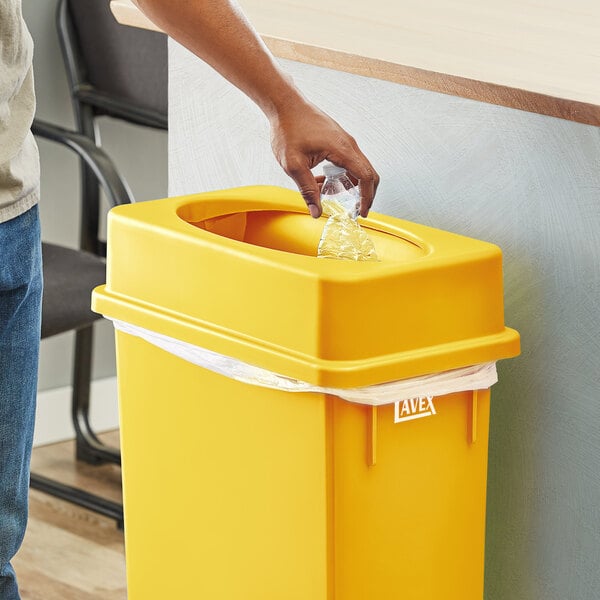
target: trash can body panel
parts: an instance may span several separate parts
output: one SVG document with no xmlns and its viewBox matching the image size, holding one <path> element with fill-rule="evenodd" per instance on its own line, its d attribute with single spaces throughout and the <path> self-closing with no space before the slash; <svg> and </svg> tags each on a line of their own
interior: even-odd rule
<svg viewBox="0 0 600 600">
<path fill-rule="evenodd" d="M 372 407 L 353 404 L 332 396 L 284 392 L 245 385 L 190 364 L 134 336 L 118 332 L 118 350 L 128 586 L 130 600 L 184 597 L 261 600 L 295 599 L 360 600 L 366 597 L 395 600 L 400 589 L 405 600 L 426 600 L 442 597 L 452 600 L 478 600 L 482 599 L 489 391 L 469 392 L 434 398 L 436 415 L 396 423 L 395 406 Z M 159 571 L 175 574 L 161 581 L 151 576 Z"/>
<path fill-rule="evenodd" d="M 328 557 L 327 553 L 326 398 L 307 394 L 293 394 L 288 398 L 281 392 L 248 386 L 197 367 L 135 337 L 118 332 L 117 341 L 128 588 L 129 600 L 161 600 L 165 598 L 271 600 L 286 598 L 293 600 L 327 600 Z"/>
<path fill-rule="evenodd" d="M 335 572 L 336 600 L 361 600 L 365 598 L 419 600 L 481 600 L 483 596 L 483 572 L 485 529 L 485 504 L 488 442 L 489 391 L 480 391 L 473 406 L 473 391 L 434 398 L 436 415 L 395 423 L 395 405 L 372 407 L 355 405 L 336 399 L 334 404 Z M 375 441 L 369 439 L 370 423 L 375 411 Z M 475 437 L 473 441 L 473 410 L 476 411 Z"/>
</svg>

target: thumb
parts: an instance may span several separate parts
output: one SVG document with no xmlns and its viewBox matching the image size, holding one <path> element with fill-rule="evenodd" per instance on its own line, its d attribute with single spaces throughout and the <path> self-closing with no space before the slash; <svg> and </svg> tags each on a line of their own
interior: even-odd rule
<svg viewBox="0 0 600 600">
<path fill-rule="evenodd" d="M 312 217 L 316 218 L 320 217 L 322 213 L 322 209 L 320 201 L 320 192 L 318 184 L 313 174 L 308 168 L 303 168 L 305 169 L 295 171 L 289 174 L 295 182 L 307 206 Z"/>
</svg>

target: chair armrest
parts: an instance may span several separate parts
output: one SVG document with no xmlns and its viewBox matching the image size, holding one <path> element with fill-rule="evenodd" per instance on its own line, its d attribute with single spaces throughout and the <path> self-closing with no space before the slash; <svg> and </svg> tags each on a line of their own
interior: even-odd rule
<svg viewBox="0 0 600 600">
<path fill-rule="evenodd" d="M 65 145 L 81 157 L 94 173 L 106 194 L 109 204 L 113 206 L 134 202 L 133 196 L 126 182 L 119 174 L 113 162 L 107 154 L 91 140 L 83 135 L 43 121 L 35 119 L 32 125 L 32 132 L 36 136 Z"/>
</svg>

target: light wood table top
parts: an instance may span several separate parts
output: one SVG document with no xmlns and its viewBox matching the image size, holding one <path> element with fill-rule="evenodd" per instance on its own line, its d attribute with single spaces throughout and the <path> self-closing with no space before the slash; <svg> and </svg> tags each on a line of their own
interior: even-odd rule
<svg viewBox="0 0 600 600">
<path fill-rule="evenodd" d="M 367 2 L 342 0 L 239 0 L 244 11 L 273 53 L 279 57 L 510 107 L 600 126 L 600 0 L 452 0 L 371 0 Z M 125 24 L 151 29 L 158 29 L 128 0 L 112 0 L 111 7 L 118 21 Z"/>
</svg>

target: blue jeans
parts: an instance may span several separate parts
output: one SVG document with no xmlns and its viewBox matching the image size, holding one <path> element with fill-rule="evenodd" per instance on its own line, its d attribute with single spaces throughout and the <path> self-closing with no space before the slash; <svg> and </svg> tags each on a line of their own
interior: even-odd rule
<svg viewBox="0 0 600 600">
<path fill-rule="evenodd" d="M 29 468 L 34 427 L 41 314 L 42 281 L 40 227 L 38 210 L 36 206 L 20 216 L 0 224 L 0 600 L 16 600 L 20 598 L 14 571 L 10 563 L 20 546 L 24 536 L 28 514 Z"/>
</svg>

